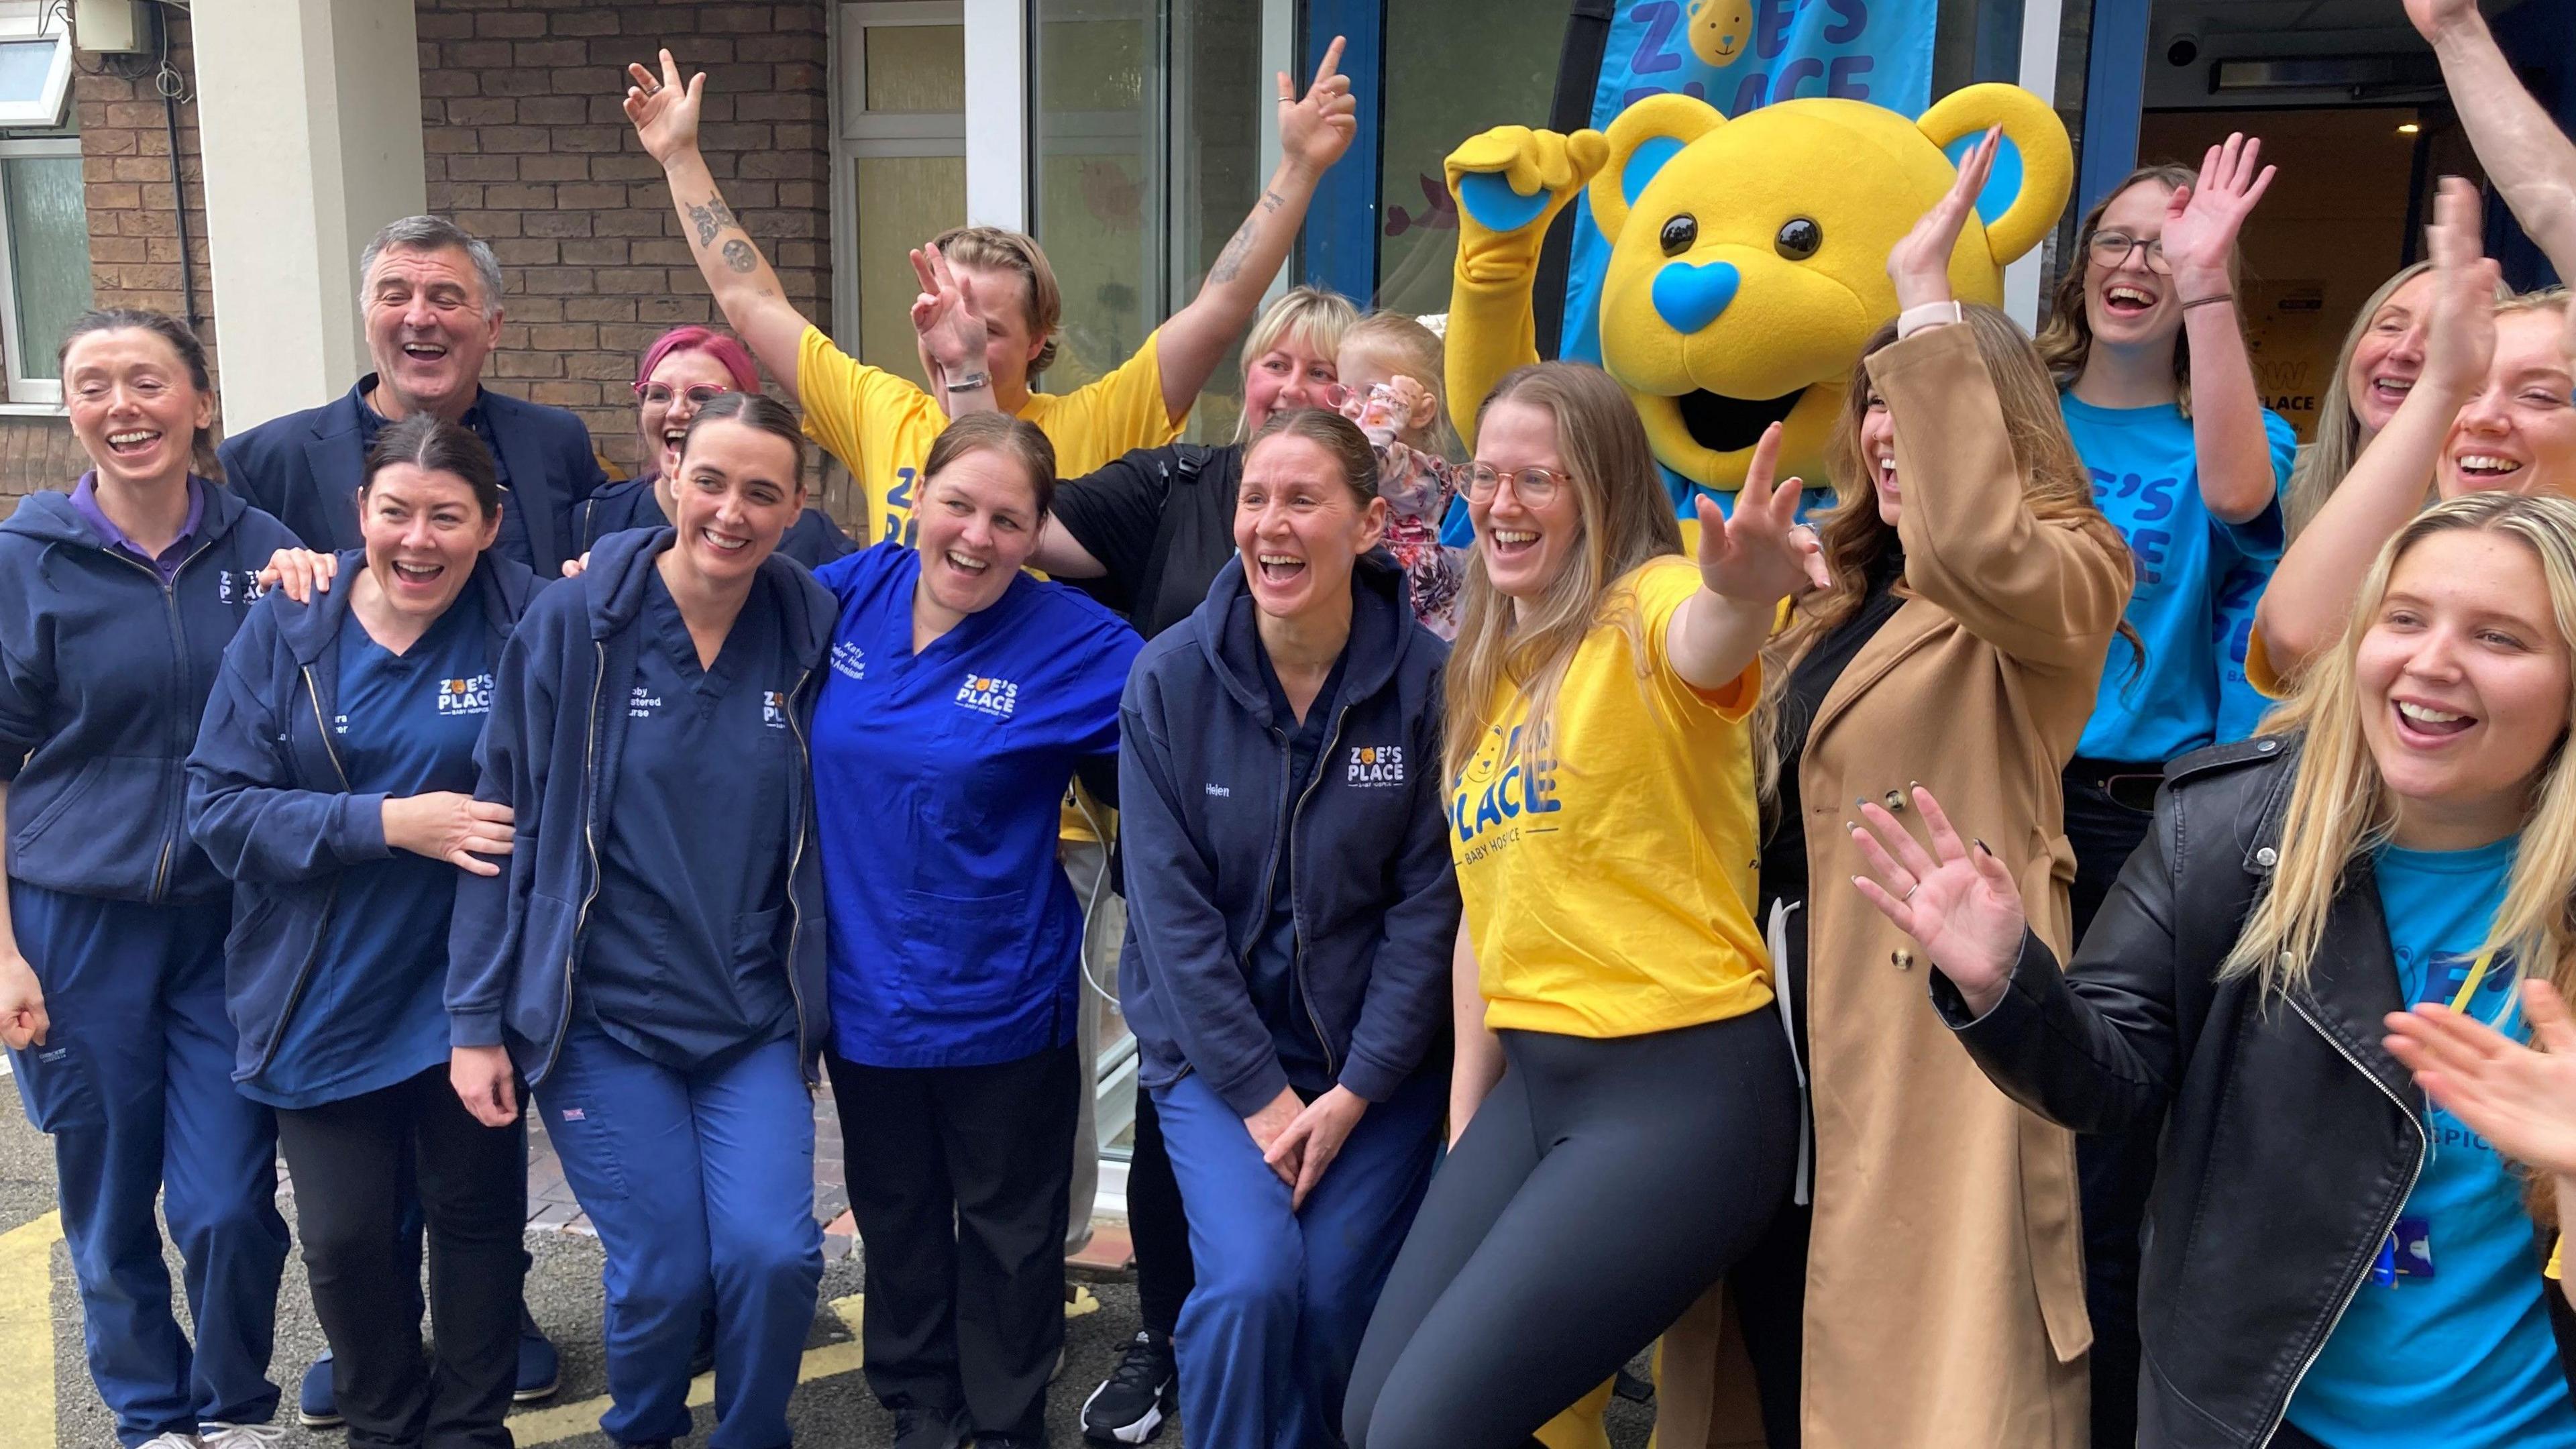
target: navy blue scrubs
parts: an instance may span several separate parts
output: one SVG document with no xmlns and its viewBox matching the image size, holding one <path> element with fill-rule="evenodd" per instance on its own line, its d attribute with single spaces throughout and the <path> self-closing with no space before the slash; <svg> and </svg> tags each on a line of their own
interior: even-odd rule
<svg viewBox="0 0 2576 1449">
<path fill-rule="evenodd" d="M 688 1365 L 709 1299 L 716 1309 L 715 1374 L 726 1390 L 710 1449 L 762 1449 L 784 1441 L 784 1412 L 812 1318 L 821 1269 L 821 1234 L 812 1214 L 814 1121 L 799 1054 L 799 1010 L 788 968 L 794 794 L 804 762 L 789 703 L 803 669 L 789 644 L 774 579 L 758 578 L 716 658 L 706 667 L 659 569 L 647 560 L 634 630 L 635 665 L 618 756 L 601 764 L 606 822 L 598 840 L 599 894 L 588 913 L 568 1032 L 536 1095 L 572 1186 L 607 1247 L 607 1361 L 613 1404 L 601 1427 L 617 1443 L 648 1443 L 689 1433 Z"/>
<path fill-rule="evenodd" d="M 796 1009 L 783 958 L 791 772 L 802 767 L 784 703 L 795 673 L 769 586 L 758 582 L 712 665 L 705 668 L 679 609 L 657 571 L 646 580 L 635 681 L 601 856 L 601 889 L 580 974 L 587 1012 L 611 1038 L 668 1067 L 690 1069 L 741 1046 L 793 1036 Z"/>
<path fill-rule="evenodd" d="M 284 1024 L 266 1072 L 240 1085 L 244 1094 L 278 1108 L 303 1108 L 373 1092 L 448 1062 L 449 1030 L 443 999 L 447 961 L 447 932 L 459 870 L 447 862 L 396 850 L 385 858 L 345 866 L 303 997 Z M 353 609 L 342 622 L 337 646 L 337 708 L 329 741 L 354 794 L 402 797 L 438 791 L 470 792 L 475 784 L 474 744 L 489 710 L 491 679 L 484 622 L 470 602 L 448 609 L 406 653 L 397 656 L 372 639 Z"/>
</svg>

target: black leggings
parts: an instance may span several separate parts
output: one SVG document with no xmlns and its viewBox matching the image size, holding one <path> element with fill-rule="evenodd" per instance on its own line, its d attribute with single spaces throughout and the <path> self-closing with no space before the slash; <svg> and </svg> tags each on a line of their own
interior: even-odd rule
<svg viewBox="0 0 2576 1449">
<path fill-rule="evenodd" d="M 1390 1275 L 1360 1349 L 1344 1416 L 1351 1449 L 1519 1449 L 1545 1423 L 1645 1348 L 1744 1254 L 1789 1195 L 1797 1148 L 1798 1093 L 1780 1019 L 1767 1009 L 1727 1020 L 1643 1037 L 1599 1040 L 1520 1031 L 1501 1032 L 1507 1070 L 1437 1174 Z"/>
<path fill-rule="evenodd" d="M 487 1128 L 468 1115 L 441 1065 L 383 1089 L 315 1107 L 277 1111 L 279 1139 L 294 1182 L 301 1244 L 315 1310 L 332 1353 L 334 1393 L 351 1446 L 507 1447 L 512 1437 L 502 1423 L 513 1393 L 522 1312 L 526 1163 L 524 1127 Z M 429 1298 L 437 1333 L 435 1353 L 424 1359 L 420 1329 L 418 1248 L 405 1222 L 414 1185 L 428 1233 Z"/>
</svg>

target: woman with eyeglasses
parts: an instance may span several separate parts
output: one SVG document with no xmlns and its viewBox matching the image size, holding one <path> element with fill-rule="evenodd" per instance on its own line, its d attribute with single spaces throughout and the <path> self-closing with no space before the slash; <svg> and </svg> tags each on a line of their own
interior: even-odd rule
<svg viewBox="0 0 2576 1449">
<path fill-rule="evenodd" d="M 2164 763 L 2216 740 L 2222 699 L 2220 641 L 2235 632 L 2220 603 L 2251 612 L 2267 570 L 2285 545 L 2281 494 L 2297 445 L 2288 423 L 2260 406 L 2234 295 L 2238 232 L 2274 174 L 2259 163 L 2259 142 L 2234 134 L 2208 152 L 2198 173 L 2173 164 L 2139 169 L 2083 217 L 2080 267 L 2067 268 L 2037 342 L 2059 385 L 2065 424 L 2092 477 L 2095 500 L 2134 554 L 2134 589 L 2125 616 L 2143 647 L 2142 667 L 2132 668 L 2115 647 L 2065 780 L 2065 831 L 2075 856 L 2071 922 L 2080 940 L 2127 858 L 2145 838 Z M 2095 1331 L 2093 1405 L 2095 1443 L 2128 1443 L 2134 1436 L 2137 1353 L 2134 1298 L 2137 1234 L 2155 1136 L 2151 1125 L 2128 1138 L 2084 1140 L 2086 1260 Z"/>
<path fill-rule="evenodd" d="M 1779 430 L 1767 431 L 1731 520 L 1703 502 L 1699 557 L 1690 559 L 1633 406 L 1603 371 L 1552 361 L 1513 371 L 1485 401 L 1465 485 L 1475 530 L 1442 725 L 1449 839 L 1464 907 L 1451 973 L 1456 1042 L 1449 1111 L 1452 1146 L 1398 1255 L 1362 1343 L 1343 1418 L 1352 1449 L 1519 1445 L 1659 1335 L 1747 1251 L 1789 1193 L 1796 1163 L 1799 1108 L 1791 1051 L 1773 1006 L 1770 961 L 1751 914 L 1758 840 L 1749 716 L 1760 696 L 1759 654 L 1784 596 L 1822 578 L 1812 542 L 1792 527 L 1798 488 L 1770 486 Z"/>
<path fill-rule="evenodd" d="M 639 406 L 638 423 L 642 457 L 651 461 L 635 478 L 598 489 L 580 510 L 578 539 L 585 552 L 605 535 L 633 528 L 666 526 L 673 510 L 669 487 L 689 422 L 709 401 L 728 392 L 762 393 L 761 381 L 748 350 L 735 339 L 702 326 L 683 326 L 666 332 L 644 351 L 633 390 Z M 775 551 L 812 569 L 855 551 L 855 542 L 820 508 L 807 506 Z"/>
</svg>

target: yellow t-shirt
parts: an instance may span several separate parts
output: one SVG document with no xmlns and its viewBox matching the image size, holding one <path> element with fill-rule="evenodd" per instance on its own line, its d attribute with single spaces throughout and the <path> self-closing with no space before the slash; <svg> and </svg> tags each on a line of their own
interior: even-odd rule
<svg viewBox="0 0 2576 1449">
<path fill-rule="evenodd" d="M 937 400 L 907 379 L 856 361 L 810 325 L 801 337 L 797 377 L 806 434 L 848 468 L 861 487 L 867 508 L 863 542 L 905 537 L 912 512 L 917 474 L 933 442 L 949 421 Z M 1132 449 L 1163 446 L 1179 436 L 1183 425 L 1169 416 L 1162 390 L 1157 331 L 1115 370 L 1069 394 L 1032 393 L 1019 415 L 1042 428 L 1056 449 L 1059 477 L 1070 478 L 1093 472 Z"/>
<path fill-rule="evenodd" d="M 1696 691 L 1669 669 L 1663 634 L 1674 613 L 1701 585 L 1697 568 L 1681 557 L 1649 561 L 1613 586 L 1604 619 L 1584 640 L 1566 673 L 1535 771 L 1524 771 L 1516 755 L 1527 704 L 1506 684 L 1493 726 L 1450 791 L 1450 842 L 1491 1026 L 1597 1038 L 1632 1036 L 1702 1024 L 1753 1011 L 1772 1000 L 1768 955 L 1753 919 L 1758 828 L 1746 718 L 1760 697 L 1758 661 L 1720 692 Z M 1642 673 L 1618 612 L 1633 605 L 1641 615 L 1648 656 Z"/>
</svg>

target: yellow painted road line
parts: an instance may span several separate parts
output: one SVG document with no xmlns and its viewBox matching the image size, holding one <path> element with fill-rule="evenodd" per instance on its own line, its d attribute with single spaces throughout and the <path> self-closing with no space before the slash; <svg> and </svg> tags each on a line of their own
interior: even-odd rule
<svg viewBox="0 0 2576 1449">
<path fill-rule="evenodd" d="M 514 1440 L 523 1449 L 530 1449 L 596 1432 L 599 1419 L 612 1405 L 611 1397 L 605 1396 L 513 1415 L 507 1421 Z M 862 1367 L 862 1349 L 857 1337 L 862 1311 L 862 1296 L 854 1295 L 832 1301 L 828 1306 L 852 1337 L 806 1350 L 799 1365 L 798 1383 L 805 1383 L 853 1372 Z M 686 1402 L 693 1408 L 711 1405 L 715 1394 L 711 1372 L 693 1379 Z M 0 1445 L 21 1442 L 0 1434 Z M 50 1434 L 50 1401 L 48 1397 L 48 1430 Z M 49 1364 L 46 1382 L 51 1383 Z M 9 1422 L 0 1417 L 0 1427 Z"/>
<path fill-rule="evenodd" d="M 0 1445 L 50 1446 L 56 1438 L 55 1345 L 52 1321 L 51 1248 L 62 1237 L 58 1212 L 50 1212 L 0 1236 L 0 1384 L 16 1385 L 13 1392 L 0 1396 Z"/>
</svg>

